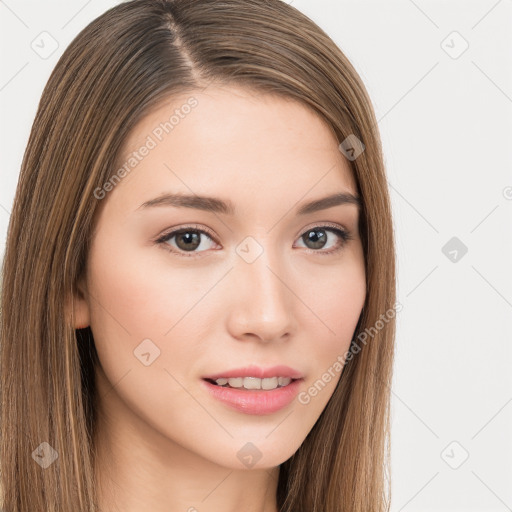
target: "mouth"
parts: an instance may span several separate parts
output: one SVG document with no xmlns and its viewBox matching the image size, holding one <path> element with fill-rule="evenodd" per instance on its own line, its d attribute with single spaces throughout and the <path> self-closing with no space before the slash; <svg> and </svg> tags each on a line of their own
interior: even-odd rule
<svg viewBox="0 0 512 512">
<path fill-rule="evenodd" d="M 267 415 L 275 413 L 291 405 L 299 392 L 303 378 L 294 378 L 286 377 L 280 378 L 276 376 L 261 379 L 252 377 L 242 377 L 224 378 L 220 377 L 216 379 L 206 378 L 201 379 L 205 389 L 211 397 L 228 407 L 242 413 L 252 415 Z"/>
<path fill-rule="evenodd" d="M 270 391 L 288 386 L 295 381 L 303 379 L 280 376 L 261 378 L 248 376 L 246 377 L 223 377 L 215 379 L 209 378 L 205 378 L 204 380 L 218 387 L 236 389 L 242 391 Z"/>
</svg>

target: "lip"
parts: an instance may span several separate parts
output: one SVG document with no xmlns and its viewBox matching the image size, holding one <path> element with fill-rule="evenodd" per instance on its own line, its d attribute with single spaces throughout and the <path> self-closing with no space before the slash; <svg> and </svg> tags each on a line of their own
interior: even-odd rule
<svg viewBox="0 0 512 512">
<path fill-rule="evenodd" d="M 220 378 L 251 377 L 261 378 L 259 379 L 274 377 L 288 377 L 292 379 L 302 379 L 303 375 L 297 370 L 285 365 L 279 365 L 266 368 L 262 368 L 255 365 L 251 365 L 246 367 L 233 369 L 210 375 L 204 376 L 203 379 L 216 380 Z"/>
<path fill-rule="evenodd" d="M 218 386 L 204 379 L 202 380 L 202 384 L 212 396 L 226 405 L 233 409 L 246 414 L 257 415 L 265 415 L 274 413 L 288 406 L 296 397 L 303 379 L 301 378 L 291 382 L 286 386 L 270 390 L 244 390 Z M 256 376 L 245 373 L 244 376 Z M 286 376 L 281 374 L 279 376 Z"/>
</svg>

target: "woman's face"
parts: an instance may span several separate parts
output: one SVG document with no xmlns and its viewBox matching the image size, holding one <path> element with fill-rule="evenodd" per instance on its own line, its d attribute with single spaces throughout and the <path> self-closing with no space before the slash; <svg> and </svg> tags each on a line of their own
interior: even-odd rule
<svg viewBox="0 0 512 512">
<path fill-rule="evenodd" d="M 364 256 L 358 230 L 358 206 L 353 203 L 328 203 L 300 212 L 308 202 L 336 194 L 356 194 L 356 185 L 349 166 L 328 126 L 315 114 L 297 102 L 240 89 L 213 87 L 174 98 L 141 121 L 125 143 L 116 178 L 94 192 L 102 203 L 88 259 L 83 299 L 76 304 L 77 323 L 90 324 L 101 365 L 97 372 L 101 408 L 118 431 L 129 430 L 149 446 L 158 446 L 158 454 L 175 453 L 190 454 L 230 468 L 278 466 L 298 449 L 331 397 L 341 373 L 339 360 L 348 349 L 365 300 Z M 230 378 L 231 389 L 205 381 L 207 377 Z M 235 388 L 241 385 L 265 389 Z"/>
</svg>

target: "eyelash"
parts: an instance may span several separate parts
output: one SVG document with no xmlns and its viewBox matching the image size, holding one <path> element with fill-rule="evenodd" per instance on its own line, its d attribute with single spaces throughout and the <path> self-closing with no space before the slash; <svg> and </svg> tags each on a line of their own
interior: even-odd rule
<svg viewBox="0 0 512 512">
<path fill-rule="evenodd" d="M 210 238 L 216 243 L 215 237 L 211 231 L 204 228 L 200 228 L 196 225 L 190 225 L 188 226 L 184 226 L 166 233 L 157 238 L 154 242 L 170 252 L 177 255 L 187 257 L 198 257 L 197 255 L 204 251 L 197 252 L 193 251 L 188 253 L 184 251 L 178 250 L 170 246 L 167 242 L 175 236 L 187 232 L 196 232 L 207 235 Z M 341 251 L 345 246 L 348 241 L 354 239 L 350 232 L 335 225 L 327 224 L 322 225 L 314 226 L 304 231 L 299 237 L 300 238 L 307 233 L 319 229 L 324 229 L 335 233 L 341 238 L 341 242 L 336 248 L 325 251 L 305 248 L 308 253 L 313 253 L 323 255 L 330 255 Z"/>
</svg>

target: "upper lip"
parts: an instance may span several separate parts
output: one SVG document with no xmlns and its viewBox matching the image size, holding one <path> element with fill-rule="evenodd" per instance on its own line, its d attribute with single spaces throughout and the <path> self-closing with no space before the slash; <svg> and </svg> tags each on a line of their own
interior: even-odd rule
<svg viewBox="0 0 512 512">
<path fill-rule="evenodd" d="M 304 376 L 299 371 L 285 365 L 279 365 L 267 368 L 263 368 L 253 365 L 245 367 L 227 370 L 218 373 L 205 376 L 204 379 L 216 380 L 222 378 L 249 377 L 254 377 L 262 379 L 272 377 L 288 377 L 294 379 L 300 379 Z"/>
</svg>

